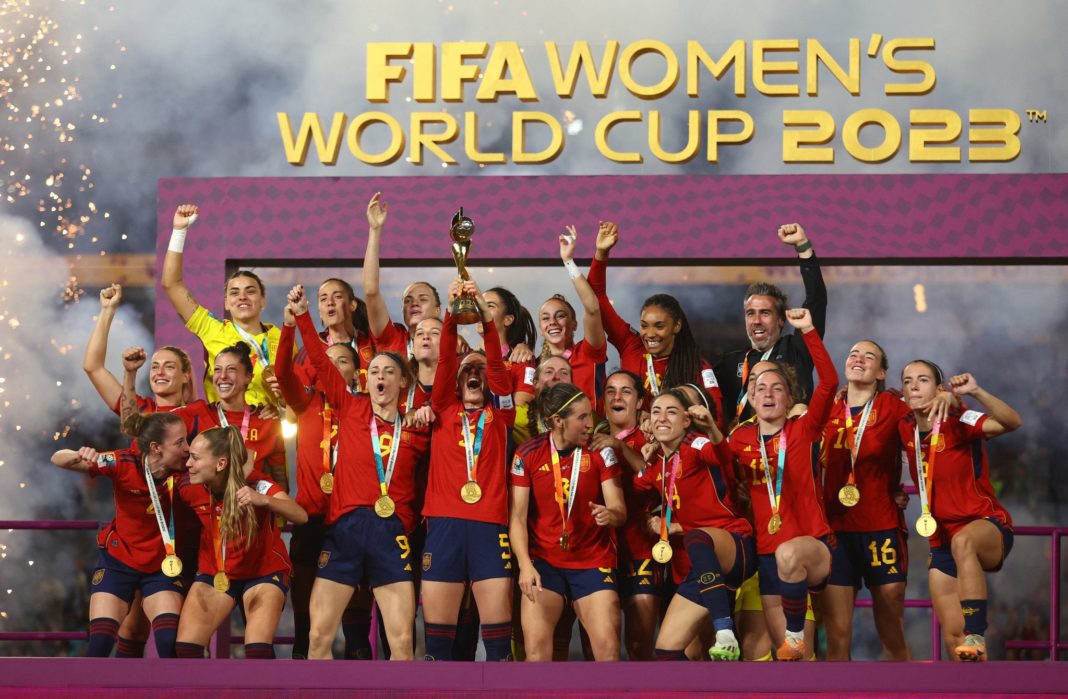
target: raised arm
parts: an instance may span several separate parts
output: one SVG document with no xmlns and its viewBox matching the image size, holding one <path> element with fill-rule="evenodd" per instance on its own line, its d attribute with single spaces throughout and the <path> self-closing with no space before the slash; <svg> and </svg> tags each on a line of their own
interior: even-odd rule
<svg viewBox="0 0 1068 699">
<path fill-rule="evenodd" d="M 329 402 L 338 407 L 342 406 L 352 397 L 344 380 L 337 369 L 329 359 L 308 312 L 308 301 L 302 285 L 296 285 L 290 291 L 287 298 L 290 313 L 294 316 L 308 357 L 315 369 L 319 386 L 326 395 Z"/>
<path fill-rule="evenodd" d="M 808 406 L 808 410 L 800 419 L 806 426 L 807 437 L 812 441 L 819 439 L 822 434 L 823 427 L 829 418 L 835 395 L 838 388 L 839 378 L 835 367 L 819 335 L 812 323 L 811 313 L 805 308 L 786 310 L 786 319 L 802 337 L 811 356 L 817 373 L 818 381 Z"/>
<path fill-rule="evenodd" d="M 378 337 L 390 322 L 387 306 L 380 289 L 380 245 L 382 230 L 387 217 L 388 205 L 378 192 L 373 195 L 367 207 L 367 219 L 369 226 L 362 275 L 363 280 L 364 300 L 367 306 L 368 319 L 371 335 Z"/>
<path fill-rule="evenodd" d="M 174 216 L 172 233 L 163 265 L 161 284 L 171 303 L 183 321 L 187 323 L 199 305 L 184 283 L 182 265 L 185 240 L 188 229 L 195 222 L 198 208 L 190 203 L 178 206 Z"/>
<path fill-rule="evenodd" d="M 574 226 L 567 226 L 568 234 L 560 235 L 560 256 L 581 302 L 584 311 L 583 320 L 584 339 L 592 348 L 600 348 L 604 346 L 607 340 L 604 329 L 597 294 L 581 271 L 573 261 L 574 251 L 577 239 L 577 233 Z M 600 227 L 602 231 L 609 227 L 614 230 L 615 224 L 608 222 L 601 222 Z"/>
<path fill-rule="evenodd" d="M 119 304 L 121 300 L 121 285 L 113 284 L 100 291 L 100 311 L 86 347 L 83 363 L 83 369 L 108 408 L 113 409 L 121 396 L 123 387 L 113 374 L 106 369 L 105 365 L 109 332 Z"/>
<path fill-rule="evenodd" d="M 802 306 L 810 311 L 813 324 L 821 339 L 826 331 L 827 291 L 820 267 L 806 233 L 801 225 L 796 223 L 782 225 L 778 230 L 778 236 L 782 242 L 795 248 L 800 262 L 800 269 L 805 291 L 805 299 Z"/>
<path fill-rule="evenodd" d="M 128 418 L 139 410 L 135 386 L 137 372 L 147 359 L 147 354 L 143 348 L 133 347 L 124 351 L 122 357 L 124 369 L 122 388 L 122 393 L 119 406 L 120 424 L 124 424 Z"/>
<path fill-rule="evenodd" d="M 441 415 L 455 401 L 455 389 L 458 366 L 457 351 L 457 323 L 450 313 L 446 311 L 440 339 L 439 354 L 439 360 L 436 370 L 431 393 L 431 405 L 433 412 L 437 415 Z M 450 302 L 459 296 L 462 285 L 458 279 L 450 283 L 448 291 Z M 486 339 L 495 334 L 487 331 L 484 335 Z"/>
<path fill-rule="evenodd" d="M 1022 419 L 1018 412 L 1001 399 L 980 387 L 973 376 L 969 372 L 951 377 L 949 382 L 953 393 L 959 396 L 970 396 L 980 403 L 987 411 L 987 419 L 983 422 L 982 429 L 985 436 L 992 437 L 1018 429 L 1022 424 Z"/>
<path fill-rule="evenodd" d="M 607 338 L 621 353 L 627 344 L 636 342 L 636 348 L 641 345 L 640 339 L 630 326 L 619 315 L 607 297 L 606 264 L 610 251 L 618 241 L 618 228 L 614 225 L 610 227 L 600 226 L 597 236 L 595 256 L 589 268 L 588 281 L 597 298 L 602 324 Z"/>
<path fill-rule="evenodd" d="M 98 452 L 91 447 L 83 447 L 77 451 L 69 449 L 62 449 L 57 451 L 52 455 L 51 460 L 52 464 L 63 469 L 77 472 L 86 473 L 96 463 L 98 456 Z"/>
<path fill-rule="evenodd" d="M 473 296 L 482 314 L 483 324 L 483 339 L 487 365 L 487 382 L 492 393 L 498 396 L 512 396 L 513 386 L 511 375 L 505 367 L 500 339 L 489 308 L 477 283 L 472 279 L 464 282 L 464 290 L 466 294 Z"/>
<path fill-rule="evenodd" d="M 311 397 L 301 384 L 293 369 L 293 352 L 295 341 L 295 319 L 287 303 L 284 312 L 284 322 L 275 359 L 275 374 L 285 404 L 301 414 L 311 401 Z"/>
</svg>

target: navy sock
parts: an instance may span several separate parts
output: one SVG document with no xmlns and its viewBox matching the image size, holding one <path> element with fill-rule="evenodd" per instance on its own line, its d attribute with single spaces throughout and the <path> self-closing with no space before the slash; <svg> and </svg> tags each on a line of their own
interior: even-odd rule
<svg viewBox="0 0 1068 699">
<path fill-rule="evenodd" d="M 204 659 L 205 646 L 199 644 L 175 641 L 175 646 L 176 658 L 200 659 Z"/>
<path fill-rule="evenodd" d="M 987 600 L 983 599 L 968 599 L 966 600 L 961 600 L 961 607 L 964 618 L 964 632 L 966 635 L 971 634 L 984 635 L 987 627 Z"/>
<path fill-rule="evenodd" d="M 117 641 L 115 658 L 142 658 L 144 653 L 145 642 L 118 636 Z"/>
<path fill-rule="evenodd" d="M 442 624 L 424 623 L 426 654 L 424 660 L 451 660 L 454 642 L 457 628 L 455 624 Z"/>
<path fill-rule="evenodd" d="M 459 661 L 474 661 L 479 638 L 480 622 L 477 607 L 472 598 L 469 605 L 461 609 L 458 621 L 456 635 L 453 647 L 452 659 Z"/>
<path fill-rule="evenodd" d="M 175 646 L 179 620 L 179 614 L 165 613 L 156 616 L 152 621 L 152 631 L 159 658 L 176 658 Z"/>
<path fill-rule="evenodd" d="M 780 578 L 779 584 L 781 595 L 781 602 L 786 621 L 787 630 L 793 632 L 803 632 L 805 617 L 807 609 L 807 584 L 804 580 L 792 583 L 786 582 Z"/>
<path fill-rule="evenodd" d="M 344 658 L 349 659 L 360 659 L 364 660 L 371 659 L 370 631 L 371 627 L 370 618 L 370 609 L 346 609 L 343 614 L 341 623 L 345 641 L 345 649 Z"/>
<path fill-rule="evenodd" d="M 120 621 L 104 617 L 94 619 L 91 619 L 89 625 L 89 636 L 87 652 L 88 657 L 109 657 L 116 640 Z"/>
<path fill-rule="evenodd" d="M 694 529 L 685 533 L 684 542 L 687 554 L 691 561 L 692 574 L 697 578 L 699 595 L 702 603 L 708 611 L 716 631 L 733 628 L 730 600 L 720 563 L 715 551 L 714 542 L 708 533 L 700 529 Z"/>
<path fill-rule="evenodd" d="M 666 650 L 659 648 L 655 648 L 655 661 L 683 661 L 687 660 L 684 650 Z"/>
<path fill-rule="evenodd" d="M 485 648 L 487 662 L 506 661 L 512 660 L 511 639 L 511 626 L 509 622 L 493 624 L 481 624 L 481 635 Z"/>
<path fill-rule="evenodd" d="M 274 651 L 273 644 L 269 643 L 246 643 L 244 646 L 246 659 L 274 659 L 275 655 Z"/>
</svg>

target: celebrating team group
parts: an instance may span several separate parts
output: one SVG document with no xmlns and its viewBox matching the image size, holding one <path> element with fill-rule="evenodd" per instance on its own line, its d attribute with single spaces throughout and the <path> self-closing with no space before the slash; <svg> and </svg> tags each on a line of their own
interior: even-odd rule
<svg viewBox="0 0 1068 699">
<path fill-rule="evenodd" d="M 588 660 L 806 660 L 814 658 L 814 605 L 825 627 L 827 659 L 849 659 L 854 599 L 862 583 L 871 590 L 876 626 L 887 659 L 909 660 L 903 620 L 909 527 L 930 540 L 929 588 L 947 649 L 955 660 L 986 660 L 986 572 L 999 570 L 1012 546 L 1012 520 L 994 495 L 982 441 L 1020 427 L 1020 415 L 965 372 L 946 377 L 935 362 L 921 358 L 902 365 L 900 391 L 886 387 L 890 361 L 876 340 L 856 338 L 839 373 L 823 342 L 828 297 L 812 244 L 798 223 L 779 227 L 779 240 L 796 250 L 807 298 L 794 309 L 775 285 L 755 282 L 745 293 L 744 318 L 749 344 L 710 363 L 701 354 L 680 301 L 666 293 L 649 296 L 632 326 L 611 305 L 606 282 L 610 253 L 623 237 L 613 223 L 600 223 L 591 265 L 584 274 L 573 261 L 579 235 L 572 226 L 559 236 L 559 254 L 581 309 L 554 293 L 533 316 L 507 288 L 482 289 L 463 268 L 442 299 L 431 284 L 417 280 L 404 290 L 402 323 L 391 319 L 379 285 L 379 249 L 389 211 L 383 196 L 370 199 L 361 299 L 344 279 L 326 279 L 312 295 L 299 285 L 289 291 L 281 328 L 261 321 L 266 288 L 254 272 L 237 271 L 225 282 L 226 321 L 215 318 L 183 284 L 182 251 L 198 214 L 195 205 L 178 206 L 162 272 L 162 286 L 187 328 L 203 342 L 208 370 L 200 401 L 190 357 L 177 347 L 125 350 L 121 379 L 104 367 L 109 330 L 122 296 L 120 286 L 106 287 L 85 358 L 85 372 L 133 442 L 113 451 L 63 449 L 52 457 L 56 466 L 112 480 L 116 518 L 98 535 L 99 561 L 92 577 L 88 655 L 140 657 L 150 634 L 160 657 L 202 658 L 213 632 L 240 605 L 245 616 L 245 657 L 273 659 L 275 630 L 289 595 L 295 626 L 294 658 L 330 659 L 340 625 L 348 658 L 370 657 L 371 608 L 376 605 L 383 653 L 395 660 L 413 659 L 416 609 L 421 604 L 426 660 L 472 659 L 480 636 L 487 660 L 566 660 L 576 616 Z M 296 495 L 291 499 L 281 421 L 296 422 Z M 901 452 L 906 453 L 922 514 L 906 523 Z M 482 347 L 471 347 L 457 332 L 460 322 L 476 323 Z M 147 363 L 151 396 L 136 395 L 137 372 Z M 606 366 L 608 342 L 619 351 L 619 368 Z M 286 520 L 295 524 L 288 550 L 281 536 Z M 324 329 L 318 331 L 308 308 L 314 299 Z"/>
</svg>

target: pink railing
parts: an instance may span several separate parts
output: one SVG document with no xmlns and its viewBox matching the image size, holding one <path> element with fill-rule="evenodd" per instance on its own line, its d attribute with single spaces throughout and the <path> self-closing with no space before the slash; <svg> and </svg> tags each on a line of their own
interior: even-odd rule
<svg viewBox="0 0 1068 699">
<path fill-rule="evenodd" d="M 1049 652 L 1051 661 L 1059 660 L 1059 651 L 1068 649 L 1068 642 L 1060 641 L 1060 578 L 1061 564 L 1060 545 L 1062 537 L 1068 535 L 1068 527 L 1038 526 L 1020 526 L 1013 529 L 1015 536 L 1050 536 L 1050 633 L 1048 641 L 1008 640 L 1005 644 L 1006 649 L 1043 649 Z M 0 520 L 0 529 L 39 530 L 97 530 L 101 526 L 99 522 L 88 520 Z M 76 632 L 0 632 L 0 641 L 51 641 L 88 640 L 87 631 Z M 243 636 L 231 636 L 229 619 L 220 626 L 213 640 L 214 657 L 228 658 L 230 644 L 243 642 Z M 940 629 L 936 616 L 931 614 L 931 647 L 933 660 L 941 659 L 942 642 Z M 930 609 L 932 605 L 929 599 L 905 599 L 905 607 Z M 275 637 L 275 644 L 286 645 L 292 644 L 294 639 L 290 636 Z M 859 607 L 872 607 L 871 599 L 858 599 L 855 604 Z M 372 642 L 377 641 L 377 634 L 373 635 Z M 911 490 L 915 492 L 913 487 L 907 487 L 906 491 Z"/>
</svg>

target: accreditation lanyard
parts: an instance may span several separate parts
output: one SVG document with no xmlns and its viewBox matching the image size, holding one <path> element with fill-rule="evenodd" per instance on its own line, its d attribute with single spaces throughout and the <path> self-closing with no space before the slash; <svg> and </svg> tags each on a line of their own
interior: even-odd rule
<svg viewBox="0 0 1068 699">
<path fill-rule="evenodd" d="M 249 333 L 235 323 L 232 325 L 242 339 L 256 354 L 261 367 L 267 367 L 270 363 L 268 344 L 266 334 L 263 340 L 258 341 Z"/>
<path fill-rule="evenodd" d="M 572 456 L 571 470 L 569 482 L 568 491 L 565 496 L 559 456 L 551 433 L 549 433 L 549 440 L 553 470 L 555 494 L 555 499 L 559 507 L 562 524 L 563 535 L 570 535 L 569 524 L 569 519 L 577 493 L 581 470 L 581 457 L 582 451 L 581 447 L 575 447 Z"/>
<path fill-rule="evenodd" d="M 217 569 L 217 573 L 225 573 L 226 555 L 226 542 L 222 539 L 221 524 L 222 513 L 220 507 L 220 512 L 216 515 L 214 496 L 211 499 L 211 520 L 214 524 L 213 531 L 213 550 Z"/>
<path fill-rule="evenodd" d="M 401 417 L 398 411 L 393 424 L 393 432 L 388 464 L 384 468 L 380 439 L 377 424 L 377 418 L 372 414 L 370 421 L 370 431 L 381 495 L 385 497 L 388 493 L 388 488 L 392 478 L 400 448 L 401 426 Z"/>
<path fill-rule="evenodd" d="M 773 490 L 772 477 L 763 436 L 759 432 L 759 427 L 757 427 L 757 434 L 764 474 L 773 516 L 779 514 L 783 476 L 785 469 L 787 445 L 787 427 L 785 423 L 780 432 L 778 440 L 778 450 L 777 471 Z"/>
<path fill-rule="evenodd" d="M 148 465 L 147 456 L 143 458 L 144 473 L 157 523 L 165 549 L 167 555 L 174 555 L 175 550 L 174 543 L 173 502 L 173 495 L 174 475 L 168 476 L 166 483 L 169 495 L 170 507 L 170 513 L 169 520 L 165 520 L 156 484 Z"/>
<path fill-rule="evenodd" d="M 244 411 L 240 430 L 243 440 L 247 438 L 250 422 L 250 416 L 251 414 L 250 407 L 246 404 Z M 221 405 L 217 403 L 216 405 L 220 426 L 225 428 L 229 426 L 229 424 L 224 411 Z"/>
<path fill-rule="evenodd" d="M 652 356 L 649 352 L 645 354 L 647 373 L 649 383 L 650 393 L 655 397 L 659 396 L 661 391 L 655 370 L 654 361 Z"/>
<path fill-rule="evenodd" d="M 465 412 L 461 414 L 463 430 L 463 439 L 465 450 L 467 482 L 477 482 L 477 470 L 478 460 L 481 449 L 487 408 L 481 412 L 476 428 L 474 438 L 471 437 L 470 422 Z"/>
<path fill-rule="evenodd" d="M 931 514 L 930 506 L 936 453 L 940 435 L 941 421 L 935 421 L 930 434 L 930 449 L 925 473 L 923 457 L 922 442 L 918 425 L 914 425 L 914 442 L 917 472 L 918 488 L 921 504 L 922 514 Z"/>
<path fill-rule="evenodd" d="M 849 439 L 849 434 L 853 426 L 852 416 L 852 412 L 848 403 L 848 399 L 844 401 L 845 405 L 844 411 L 845 415 L 846 443 L 849 449 L 851 467 L 847 482 L 851 485 L 855 484 L 855 466 L 862 440 L 863 434 L 866 428 L 873 406 L 874 400 L 874 395 L 864 406 L 857 428 L 852 440 Z"/>
<path fill-rule="evenodd" d="M 323 438 L 320 444 L 323 461 L 323 472 L 332 474 L 337 461 L 338 447 L 337 443 L 331 445 L 333 433 L 333 412 L 324 397 L 322 401 Z"/>
<path fill-rule="evenodd" d="M 676 494 L 676 481 L 681 463 L 680 454 L 676 450 L 669 459 L 663 456 L 661 458 L 661 493 L 664 511 L 661 521 L 660 541 L 668 542 L 668 534 L 674 509 L 674 501 Z M 667 471 L 667 464 L 670 464 L 670 477 Z"/>
<path fill-rule="evenodd" d="M 748 359 L 749 353 L 747 350 L 744 359 L 741 380 L 741 388 L 736 401 L 736 418 L 740 418 L 748 402 L 748 389 L 747 384 L 750 371 L 750 367 Z M 760 361 L 767 361 L 774 349 L 774 345 L 762 354 Z"/>
</svg>

